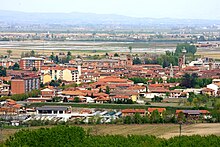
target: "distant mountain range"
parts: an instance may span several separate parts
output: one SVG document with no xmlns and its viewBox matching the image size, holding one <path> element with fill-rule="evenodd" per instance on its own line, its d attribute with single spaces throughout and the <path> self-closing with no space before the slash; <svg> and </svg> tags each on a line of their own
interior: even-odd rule
<svg viewBox="0 0 220 147">
<path fill-rule="evenodd" d="M 75 12 L 69 13 L 29 13 L 25 12 L 9 11 L 0 10 L 0 22 L 2 23 L 15 24 L 46 24 L 67 25 L 81 25 L 88 24 L 94 25 L 98 24 L 105 25 L 112 25 L 110 24 L 119 25 L 147 25 L 145 26 L 154 25 L 178 25 L 193 26 L 198 25 L 202 26 L 209 25 L 220 25 L 220 20 L 212 20 L 190 19 L 183 19 L 161 18 L 141 18 L 125 16 L 112 14 L 105 14 L 83 13 L 79 13 Z"/>
</svg>

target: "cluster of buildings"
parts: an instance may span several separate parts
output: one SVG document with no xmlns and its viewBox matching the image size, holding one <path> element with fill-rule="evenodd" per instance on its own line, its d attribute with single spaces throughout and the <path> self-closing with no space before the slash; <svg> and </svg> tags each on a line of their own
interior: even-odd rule
<svg viewBox="0 0 220 147">
<path fill-rule="evenodd" d="M 174 117 L 178 119 L 180 113 L 182 113 L 185 120 L 190 121 L 208 120 L 212 118 L 210 112 L 206 110 L 175 110 L 177 111 L 166 116 L 166 108 L 159 108 L 137 109 L 100 109 L 73 108 L 69 106 L 47 106 L 47 105 L 39 107 L 33 108 L 26 108 L 21 105 L 10 99 L 6 99 L 8 100 L 1 102 L 0 113 L 0 118 L 7 120 L 10 120 L 11 125 L 17 126 L 23 123 L 34 120 L 49 121 L 59 122 L 60 121 L 66 121 L 64 122 L 70 121 L 74 122 L 78 121 L 78 123 L 91 123 L 93 120 L 95 124 L 99 119 L 100 123 L 110 123 L 115 121 L 118 119 L 123 118 L 128 116 L 133 117 L 138 114 L 142 117 L 148 116 L 150 119 L 150 117 L 154 111 L 157 111 L 157 117 Z"/>
<path fill-rule="evenodd" d="M 48 32 L 44 33 L 23 33 L 25 32 L 17 33 L 0 33 L 0 40 L 8 41 L 13 40 L 18 40 L 16 41 L 25 40 L 35 40 L 40 41 L 38 40 L 56 41 L 65 40 L 70 41 L 81 40 L 79 41 L 86 40 L 84 41 L 93 40 L 102 40 L 104 41 L 109 40 L 116 41 L 114 40 L 121 41 L 133 41 L 164 40 L 180 40 L 185 41 L 189 40 L 202 41 L 209 41 L 217 40 L 219 37 L 219 32 L 217 31 L 213 32 L 206 32 L 206 30 L 203 32 L 197 32 L 193 33 L 193 32 L 188 33 L 188 28 L 184 28 L 186 29 L 175 30 L 175 33 L 171 31 L 172 32 L 163 32 L 151 33 L 147 32 L 137 33 L 135 32 L 131 33 L 123 32 L 115 34 L 114 32 L 112 35 L 111 30 L 109 33 L 105 31 L 104 32 L 92 33 L 89 31 L 87 32 L 86 30 L 82 32 L 68 33 L 52 33 Z M 199 47 L 213 47 L 207 43 L 202 44 L 198 43 L 199 44 L 195 44 Z M 84 28 L 87 29 L 89 28 Z"/>
<path fill-rule="evenodd" d="M 57 90 L 57 87 L 51 87 L 42 90 L 47 91 L 51 90 L 55 92 L 55 95 L 49 97 L 52 98 L 56 96 L 67 99 L 67 101 L 74 101 L 75 96 L 79 98 L 81 102 L 93 102 L 97 103 L 114 102 L 144 102 L 139 98 L 152 98 L 156 96 L 167 98 L 188 98 L 190 92 L 204 93 L 213 96 L 218 96 L 220 93 L 219 89 L 220 83 L 219 81 L 220 77 L 219 73 L 220 71 L 220 63 L 209 59 L 199 59 L 190 63 L 186 63 L 185 50 L 183 50 L 183 54 L 179 59 L 179 66 L 172 66 L 164 68 L 160 65 L 154 64 L 149 64 L 133 65 L 133 57 L 128 54 L 118 56 L 108 55 L 105 59 L 90 60 L 82 58 L 77 58 L 69 61 L 69 63 L 61 64 L 56 64 L 47 58 L 35 57 L 28 57 L 22 58 L 18 61 L 21 70 L 7 70 L 7 74 L 6 77 L 1 77 L 1 84 L 0 82 L 1 91 L 0 92 L 2 96 L 6 95 L 21 94 L 31 91 L 35 89 L 40 89 L 40 84 L 46 85 L 51 82 L 60 80 L 60 81 L 66 85 L 73 83 L 81 84 L 76 88 L 71 88 L 63 90 L 64 91 Z M 206 87 L 198 89 L 174 89 L 181 83 L 169 83 L 167 79 L 174 78 L 181 78 L 186 73 L 197 73 L 200 78 L 209 78 L 214 79 L 212 84 L 211 84 Z M 146 83 L 135 83 L 128 79 L 138 77 L 148 79 Z M 16 64 L 10 59 L 2 61 L 2 65 L 7 68 Z M 3 82 L 3 81 L 10 82 L 10 86 Z M 156 81 L 152 79 L 160 79 L 160 82 Z M 42 94 L 39 98 L 44 98 Z"/>
<path fill-rule="evenodd" d="M 133 57 L 128 54 L 118 56 L 108 55 L 105 59 L 89 60 L 78 58 L 71 60 L 65 64 L 56 64 L 46 58 L 26 57 L 16 62 L 20 65 L 20 70 L 6 70 L 7 75 L 4 77 L 0 77 L 0 94 L 3 96 L 26 93 L 36 89 L 42 91 L 38 97 L 29 97 L 26 101 L 31 103 L 38 102 L 51 102 L 55 101 L 60 102 L 100 103 L 118 103 L 122 104 L 125 103 L 129 104 L 134 103 L 144 104 L 156 96 L 164 98 L 174 99 L 183 98 L 189 98 L 189 93 L 193 92 L 196 94 L 207 94 L 211 96 L 220 96 L 220 71 L 219 64 L 213 60 L 205 59 L 201 59 L 186 64 L 185 53 L 184 51 L 179 60 L 179 66 L 172 66 L 164 68 L 160 65 L 154 64 L 149 64 L 133 65 Z M 167 110 L 164 108 L 135 109 L 116 110 L 110 111 L 81 110 L 73 111 L 72 107 L 60 106 L 44 106 L 31 109 L 29 108 L 24 108 L 21 104 L 9 99 L 1 103 L 0 113 L 5 115 L 6 114 L 19 115 L 25 113 L 21 117 L 24 121 L 40 119 L 49 119 L 47 120 L 58 119 L 64 121 L 79 118 L 86 122 L 88 122 L 90 118 L 98 115 L 102 117 L 102 122 L 106 123 L 118 118 L 127 116 L 131 116 L 137 113 L 143 115 L 151 115 L 151 113 L 157 109 L 161 116 Z M 212 78 L 212 83 L 202 88 L 174 89 L 181 84 L 178 82 L 167 82 L 172 78 L 180 78 L 186 73 L 197 73 L 200 78 Z M 194 110 L 177 110 L 175 114 L 176 115 L 182 111 L 186 117 L 193 118 L 198 118 L 203 115 L 206 118 L 210 118 L 210 114 L 208 111 Z M 69 87 L 61 90 L 58 86 L 48 85 L 53 81 L 57 81 L 61 81 L 60 86 L 75 83 L 80 84 L 76 87 Z M 7 67 L 12 66 L 16 63 L 11 60 L 6 60 L 2 66 Z M 148 80 L 136 83 L 131 79 L 136 77 Z M 41 84 L 46 85 L 47 86 L 41 89 Z M 31 118 L 30 114 L 34 114 Z"/>
</svg>

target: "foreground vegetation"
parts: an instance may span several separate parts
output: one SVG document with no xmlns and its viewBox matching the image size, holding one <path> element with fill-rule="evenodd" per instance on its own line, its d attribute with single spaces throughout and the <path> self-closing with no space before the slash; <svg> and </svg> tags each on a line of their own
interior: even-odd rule
<svg viewBox="0 0 220 147">
<path fill-rule="evenodd" d="M 169 139 L 164 139 L 153 136 L 145 135 L 146 136 L 134 135 L 123 136 L 119 135 L 106 135 L 102 136 L 98 135 L 91 135 L 89 128 L 86 132 L 82 127 L 68 126 L 58 126 L 51 128 L 43 128 L 35 130 L 22 130 L 16 133 L 4 142 L 4 145 L 13 147 L 22 146 L 29 146 L 33 147 L 37 146 L 95 146 L 93 147 L 102 146 L 141 146 L 155 146 L 153 147 L 162 146 L 173 146 L 171 147 L 180 146 L 184 147 L 187 146 L 198 146 L 202 147 L 211 146 L 220 146 L 220 138 L 214 135 L 206 136 L 201 136 L 197 135 L 189 136 L 174 137 Z"/>
</svg>

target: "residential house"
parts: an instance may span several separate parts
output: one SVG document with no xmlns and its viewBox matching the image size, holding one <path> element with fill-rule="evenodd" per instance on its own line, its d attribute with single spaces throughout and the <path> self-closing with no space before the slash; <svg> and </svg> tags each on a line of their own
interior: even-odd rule
<svg viewBox="0 0 220 147">
<path fill-rule="evenodd" d="M 182 112 L 187 120 L 197 120 L 201 117 L 205 118 L 203 119 L 207 119 L 211 118 L 210 112 L 206 110 L 176 110 L 176 117 L 178 117 L 179 113 Z"/>
<path fill-rule="evenodd" d="M 124 102 L 128 102 L 128 100 L 131 100 L 132 102 L 136 102 L 139 98 L 140 97 L 138 92 L 136 91 L 125 89 L 119 89 L 112 91 L 110 95 L 110 97 L 112 102 L 117 102 L 119 101 Z"/>
<path fill-rule="evenodd" d="M 210 84 L 206 86 L 207 87 L 202 89 L 202 94 L 207 94 L 211 96 L 217 96 L 217 91 L 218 93 L 219 88 L 218 84 Z"/>
<path fill-rule="evenodd" d="M 159 113 L 161 117 L 166 110 L 166 108 L 148 108 L 148 110 L 147 111 L 149 116 L 154 112 L 152 111 L 156 111 L 156 109 Z"/>
<path fill-rule="evenodd" d="M 9 68 L 9 67 L 14 65 L 16 63 L 11 59 L 7 59 L 9 58 L 5 59 L 1 59 L 0 64 L 0 66 L 7 68 Z"/>
<path fill-rule="evenodd" d="M 95 103 L 108 103 L 110 100 L 111 99 L 107 96 L 99 96 L 93 99 Z"/>
<path fill-rule="evenodd" d="M 218 94 L 214 92 L 216 91 L 215 90 L 208 88 L 203 88 L 201 92 L 203 93 L 201 94 L 203 94 L 211 96 L 216 96 Z"/>
<path fill-rule="evenodd" d="M 75 82 L 80 83 L 80 75 L 81 71 L 78 71 L 81 69 L 79 68 L 64 66 L 54 65 L 56 66 L 43 66 L 41 69 L 41 80 L 44 84 L 50 82 L 51 80 L 55 80 L 55 81 L 59 79 L 67 82 Z"/>
<path fill-rule="evenodd" d="M 36 70 L 40 70 L 44 63 L 44 59 L 42 58 L 30 57 L 26 57 L 24 58 L 23 58 L 19 61 L 20 69 L 27 70 L 33 70 L 35 68 Z"/>
<path fill-rule="evenodd" d="M 8 98 L 2 106 L 0 106 L 0 114 L 3 115 L 12 115 L 19 114 L 20 110 L 22 106 L 21 105 L 16 103 L 16 101 L 9 99 Z"/>
<path fill-rule="evenodd" d="M 141 116 L 145 116 L 146 114 L 146 110 L 144 109 L 125 109 L 121 111 L 122 113 L 122 117 L 128 116 L 132 116 L 136 114 L 137 113 L 141 115 Z"/>
<path fill-rule="evenodd" d="M 21 77 L 17 77 L 11 80 L 11 94 L 22 94 L 28 92 L 29 92 L 36 89 L 40 89 L 40 77 L 37 75 L 28 75 L 30 76 Z"/>
<path fill-rule="evenodd" d="M 10 85 L 2 83 L 4 82 L 2 81 L 0 81 L 0 96 L 6 96 L 10 94 Z"/>
<path fill-rule="evenodd" d="M 47 88 L 46 88 L 42 90 L 41 91 L 41 97 L 44 98 L 51 98 L 55 97 L 55 90 Z"/>
</svg>

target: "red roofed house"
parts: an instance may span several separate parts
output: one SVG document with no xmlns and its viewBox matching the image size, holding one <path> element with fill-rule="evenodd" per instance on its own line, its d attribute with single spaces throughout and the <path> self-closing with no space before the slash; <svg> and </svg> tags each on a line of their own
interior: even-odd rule
<svg viewBox="0 0 220 147">
<path fill-rule="evenodd" d="M 162 117 L 163 112 L 167 111 L 166 110 L 166 108 L 148 108 L 148 115 L 151 115 L 152 113 L 152 112 L 157 110 L 160 114 Z"/>
<path fill-rule="evenodd" d="M 146 112 L 146 110 L 144 109 L 125 109 L 120 112 L 122 112 L 122 116 L 124 117 L 127 116 L 131 116 L 137 114 L 135 113 L 139 113 L 141 116 L 145 116 Z"/>
<path fill-rule="evenodd" d="M 181 111 L 189 121 L 189 119 L 194 120 L 198 120 L 200 117 L 201 115 L 204 119 L 208 119 L 211 118 L 210 112 L 207 110 L 176 110 L 176 117 L 178 117 L 178 115 Z"/>
<path fill-rule="evenodd" d="M 5 104 L 4 105 L 0 107 L 0 114 L 18 114 L 21 107 L 21 105 L 16 103 L 17 102 L 11 99 L 7 99 Z"/>
<path fill-rule="evenodd" d="M 47 88 L 42 90 L 41 91 L 41 97 L 44 98 L 53 98 L 55 95 L 55 91 L 51 89 Z"/>
</svg>

